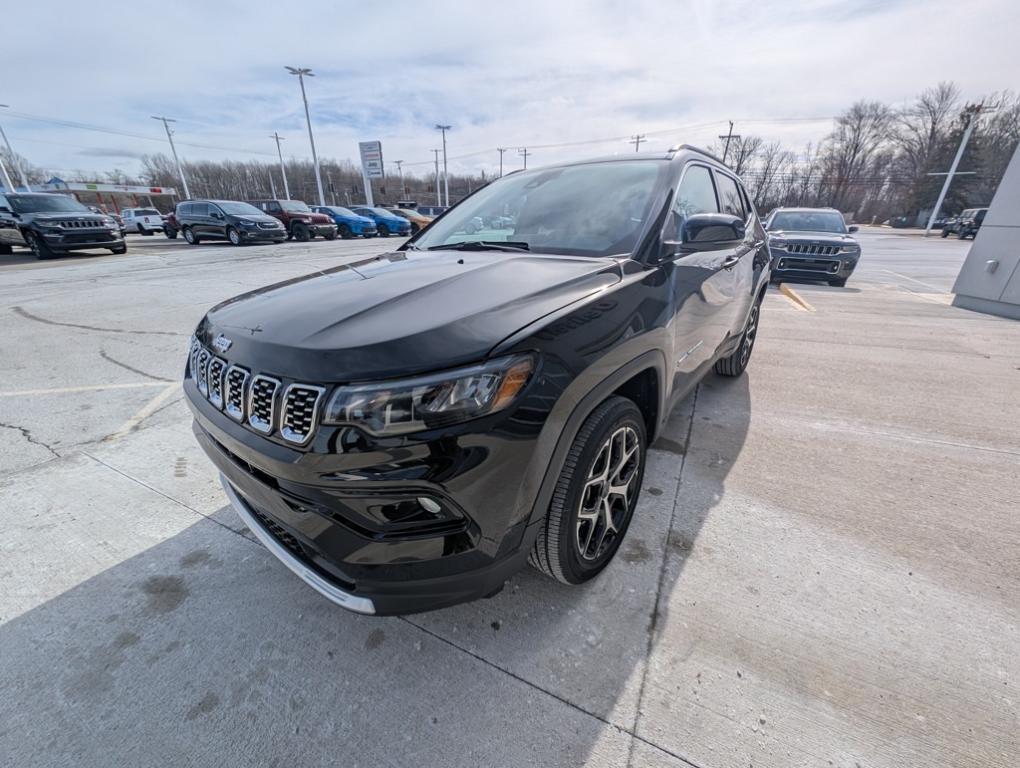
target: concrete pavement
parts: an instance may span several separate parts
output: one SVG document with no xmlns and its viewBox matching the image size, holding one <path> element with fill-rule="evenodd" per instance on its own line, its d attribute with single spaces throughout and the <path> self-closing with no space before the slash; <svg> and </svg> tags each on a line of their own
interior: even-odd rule
<svg viewBox="0 0 1020 768">
<path fill-rule="evenodd" d="M 383 250 L 397 241 L 354 241 L 237 249 L 149 239 L 130 256 L 0 267 L 4 376 L 0 389 L 0 507 L 7 531 L 0 546 L 0 765 L 312 765 L 1003 766 L 1017 763 L 1020 714 L 1020 527 L 1015 514 L 1020 481 L 1020 324 L 950 307 L 945 293 L 970 244 L 865 231 L 865 259 L 845 289 L 793 284 L 802 305 L 773 290 L 765 303 L 758 347 L 747 375 L 733 382 L 710 376 L 677 411 L 650 457 L 641 504 L 620 556 L 594 584 L 571 590 L 525 570 L 494 599 L 404 619 L 368 619 L 335 609 L 293 577 L 244 532 L 193 439 L 177 384 L 190 331 L 209 305 L 241 291 Z"/>
</svg>

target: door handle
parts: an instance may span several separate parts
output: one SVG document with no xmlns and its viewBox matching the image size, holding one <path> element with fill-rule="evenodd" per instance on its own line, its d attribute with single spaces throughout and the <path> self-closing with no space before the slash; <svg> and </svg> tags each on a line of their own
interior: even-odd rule
<svg viewBox="0 0 1020 768">
<path fill-rule="evenodd" d="M 731 269 L 739 263 L 741 257 L 738 255 L 732 255 L 727 257 L 722 264 L 722 268 L 727 270 Z"/>
</svg>

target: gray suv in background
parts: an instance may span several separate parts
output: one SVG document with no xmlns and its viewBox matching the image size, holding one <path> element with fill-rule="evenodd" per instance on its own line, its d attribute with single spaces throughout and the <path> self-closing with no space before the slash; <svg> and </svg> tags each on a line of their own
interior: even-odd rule
<svg viewBox="0 0 1020 768">
<path fill-rule="evenodd" d="M 824 281 L 833 286 L 842 287 L 853 272 L 861 255 L 860 245 L 851 235 L 857 231 L 857 226 L 847 226 L 840 211 L 830 208 L 780 208 L 772 211 L 765 222 L 771 256 L 773 281 L 788 278 Z"/>
</svg>

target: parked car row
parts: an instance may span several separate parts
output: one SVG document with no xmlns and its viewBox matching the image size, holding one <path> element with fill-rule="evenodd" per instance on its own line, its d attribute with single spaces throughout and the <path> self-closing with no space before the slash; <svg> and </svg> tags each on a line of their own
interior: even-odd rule
<svg viewBox="0 0 1020 768">
<path fill-rule="evenodd" d="M 108 249 L 115 254 L 126 254 L 127 248 L 120 224 L 112 216 L 96 212 L 69 196 L 63 194 L 41 193 L 0 193 L 0 255 L 10 255 L 17 246 L 29 247 L 38 259 L 47 259 L 63 253 L 94 248 Z"/>
<path fill-rule="evenodd" d="M 981 226 L 989 208 L 972 208 L 963 210 L 959 216 L 948 219 L 942 227 L 941 237 L 945 238 L 952 234 L 956 234 L 958 239 L 962 240 L 968 237 L 975 237 Z"/>
</svg>

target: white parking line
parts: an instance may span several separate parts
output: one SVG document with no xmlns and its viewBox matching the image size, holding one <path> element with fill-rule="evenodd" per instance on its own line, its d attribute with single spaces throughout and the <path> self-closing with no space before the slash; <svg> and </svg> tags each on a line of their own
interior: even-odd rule
<svg viewBox="0 0 1020 768">
<path fill-rule="evenodd" d="M 151 400 L 116 431 L 105 437 L 102 441 L 109 442 L 124 436 L 133 431 L 140 422 L 152 414 L 173 395 L 181 391 L 181 386 L 178 381 L 168 385 L 164 384 L 165 389 Z"/>
<path fill-rule="evenodd" d="M 938 293 L 945 293 L 944 289 L 941 288 L 909 276 L 886 269 L 883 269 L 884 272 L 922 285 Z"/>
<path fill-rule="evenodd" d="M 0 393 L 0 398 L 8 397 L 31 396 L 54 394 L 63 394 L 116 389 L 127 389 L 147 387 L 166 387 L 168 382 L 138 382 L 136 383 L 106 384 L 70 387 L 45 389 L 14 390 Z"/>
</svg>

